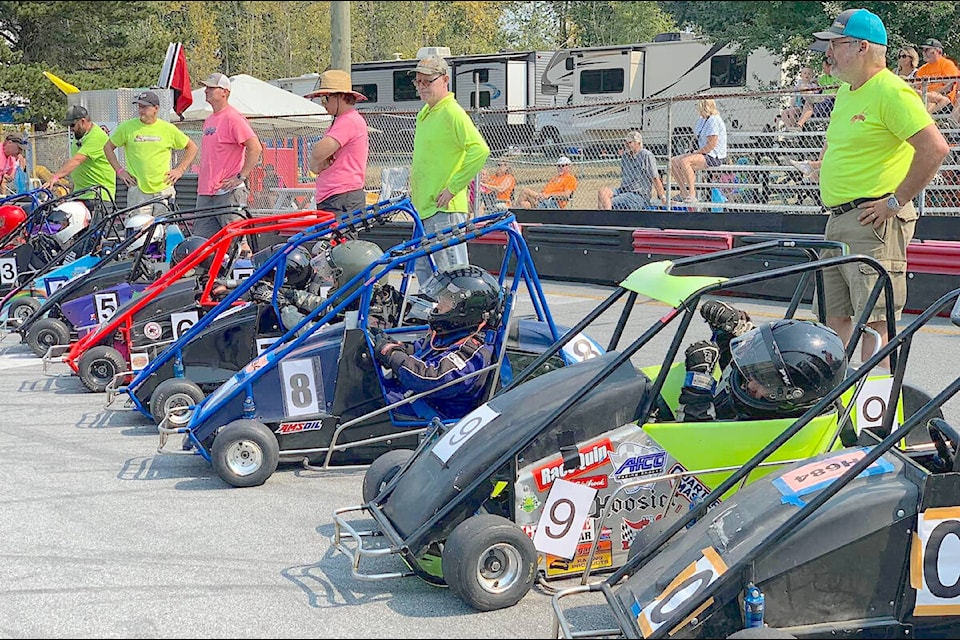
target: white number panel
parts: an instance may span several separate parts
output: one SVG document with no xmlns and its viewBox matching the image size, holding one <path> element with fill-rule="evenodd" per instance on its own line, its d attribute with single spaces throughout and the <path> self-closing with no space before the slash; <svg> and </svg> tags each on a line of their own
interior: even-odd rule
<svg viewBox="0 0 960 640">
<path fill-rule="evenodd" d="M 178 340 L 181 335 L 190 329 L 193 325 L 197 323 L 199 319 L 199 314 L 195 311 L 170 314 L 171 324 L 174 340 Z"/>
<path fill-rule="evenodd" d="M 119 298 L 117 292 L 107 292 L 94 294 L 94 302 L 98 322 L 102 323 L 108 321 L 116 312 L 119 306 Z"/>
<path fill-rule="evenodd" d="M 298 360 L 280 362 L 280 379 L 283 392 L 285 416 L 297 416 L 319 413 L 323 394 L 317 390 L 321 388 L 317 383 L 318 376 L 315 372 L 312 359 L 302 359 Z"/>
<path fill-rule="evenodd" d="M 476 409 L 461 420 L 439 441 L 434 446 L 432 451 L 445 465 L 451 456 L 468 440 L 477 433 L 487 424 L 501 414 L 485 404 Z"/>
<path fill-rule="evenodd" d="M 583 526 L 587 519 L 597 490 L 584 485 L 559 478 L 553 484 L 542 512 L 533 541 L 536 550 L 571 560 L 575 555 Z"/>
</svg>

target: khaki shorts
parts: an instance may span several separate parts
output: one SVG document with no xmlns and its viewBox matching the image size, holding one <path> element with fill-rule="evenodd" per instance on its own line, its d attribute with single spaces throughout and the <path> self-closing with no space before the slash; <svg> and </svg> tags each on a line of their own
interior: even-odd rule
<svg viewBox="0 0 960 640">
<path fill-rule="evenodd" d="M 906 301 L 906 249 L 913 237 L 918 215 L 912 202 L 908 202 L 897 215 L 885 222 L 884 226 L 876 230 L 872 225 L 861 225 L 858 219 L 861 209 L 855 209 L 839 215 L 830 214 L 825 231 L 825 239 L 844 242 L 849 248 L 850 255 L 861 254 L 874 258 L 885 268 L 891 278 L 895 307 L 895 318 L 899 321 Z M 855 262 L 825 269 L 823 273 L 824 285 L 825 309 L 827 317 L 859 317 L 878 276 L 872 267 L 862 262 Z M 882 290 L 879 298 L 867 322 L 883 321 L 886 317 L 885 296 Z M 821 258 L 838 256 L 841 252 L 832 250 L 821 250 Z"/>
</svg>

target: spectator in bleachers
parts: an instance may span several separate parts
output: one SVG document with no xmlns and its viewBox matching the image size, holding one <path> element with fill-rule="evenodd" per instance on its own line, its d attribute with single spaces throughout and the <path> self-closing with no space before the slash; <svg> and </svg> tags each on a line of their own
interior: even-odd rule
<svg viewBox="0 0 960 640">
<path fill-rule="evenodd" d="M 792 105 L 781 112 L 781 119 L 786 130 L 799 130 L 803 124 L 799 121 L 802 114 L 804 114 L 806 104 L 810 99 L 810 95 L 800 94 L 799 92 L 808 92 L 818 89 L 818 84 L 815 78 L 815 73 L 812 67 L 805 65 L 800 70 L 793 90 L 799 93 L 793 97 Z"/>
<path fill-rule="evenodd" d="M 551 178 L 540 191 L 529 188 L 524 188 L 519 197 L 519 208 L 559 209 L 566 208 L 578 185 L 577 179 L 571 172 L 571 160 L 565 156 L 560 156 L 557 161 L 557 175 Z"/>
<path fill-rule="evenodd" d="M 651 203 L 651 194 L 654 189 L 663 203 L 667 202 L 665 190 L 657 168 L 654 155 L 648 150 L 643 148 L 642 134 L 635 130 L 627 133 L 625 139 L 625 149 L 621 157 L 621 184 L 618 188 L 602 187 L 598 194 L 599 210 L 639 210 L 648 208 Z"/>
<path fill-rule="evenodd" d="M 726 126 L 713 99 L 703 99 L 696 102 L 699 116 L 694 129 L 695 139 L 693 143 L 695 147 L 691 152 L 670 158 L 670 174 L 677 183 L 684 202 L 696 202 L 696 171 L 721 165 L 727 157 L 727 139 Z"/>
<path fill-rule="evenodd" d="M 505 162 L 499 162 L 492 175 L 486 176 L 481 173 L 481 201 L 484 207 L 488 211 L 500 208 L 510 208 L 512 196 L 516 185 L 516 180 L 509 167 Z"/>
<path fill-rule="evenodd" d="M 896 71 L 897 75 L 905 79 L 910 79 L 915 77 L 919 64 L 919 55 L 916 49 L 912 46 L 904 46 L 899 50 Z"/>
<path fill-rule="evenodd" d="M 801 129 L 812 118 L 829 118 L 834 104 L 834 96 L 837 91 L 836 87 L 841 81 L 832 75 L 832 68 L 830 60 L 825 59 L 822 64 L 822 72 L 816 83 L 822 95 L 808 98 L 804 103 L 803 111 L 798 121 L 798 125 Z"/>
<path fill-rule="evenodd" d="M 916 70 L 915 78 L 960 76 L 960 71 L 954 61 L 944 56 L 941 41 L 932 38 L 925 41 L 922 50 L 925 63 Z M 953 105 L 956 99 L 957 79 L 941 82 L 931 82 L 927 84 L 926 95 L 927 111 L 932 114 Z M 923 91 L 922 87 L 918 90 Z"/>
</svg>

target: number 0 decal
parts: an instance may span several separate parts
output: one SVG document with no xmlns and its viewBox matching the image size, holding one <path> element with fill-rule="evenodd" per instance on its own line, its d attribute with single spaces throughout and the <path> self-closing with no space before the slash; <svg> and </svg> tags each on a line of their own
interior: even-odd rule
<svg viewBox="0 0 960 640">
<path fill-rule="evenodd" d="M 117 292 L 108 292 L 106 293 L 99 293 L 94 295 L 94 301 L 98 321 L 102 323 L 108 321 L 116 312 L 119 306 L 119 298 Z"/>
<path fill-rule="evenodd" d="M 911 586 L 917 590 L 914 616 L 933 616 L 956 615 L 960 612 L 960 548 L 960 507 L 949 507 L 929 508 L 918 515 L 918 524 L 911 555 Z"/>
<path fill-rule="evenodd" d="M 15 284 L 18 275 L 18 271 L 15 257 L 9 257 L 5 258 L 0 258 L 0 284 Z"/>
<path fill-rule="evenodd" d="M 316 377 L 312 359 L 302 359 L 298 360 L 280 362 L 280 375 L 283 391 L 285 411 L 285 416 L 296 416 L 319 413 L 322 394 L 317 392 L 320 387 L 316 384 Z"/>
<path fill-rule="evenodd" d="M 583 527 L 589 514 L 597 489 L 559 478 L 553 484 L 542 512 L 533 541 L 536 549 L 541 552 L 550 554 L 570 560 L 574 557 Z"/>
<path fill-rule="evenodd" d="M 440 440 L 434 446 L 432 451 L 445 465 L 451 456 L 469 439 L 477 433 L 487 424 L 501 414 L 485 404 L 479 407 L 462 419 Z"/>
<path fill-rule="evenodd" d="M 646 606 L 641 609 L 639 603 L 634 603 L 633 610 L 643 636 L 648 637 L 663 625 L 672 622 L 675 612 L 689 602 L 698 598 L 701 593 L 728 569 L 715 549 L 709 547 L 702 550 L 701 558 L 688 566 L 674 579 L 662 593 Z M 710 598 L 690 615 L 696 615 L 711 604 L 714 599 Z"/>
<path fill-rule="evenodd" d="M 598 344 L 584 334 L 578 334 L 561 349 L 570 361 L 579 362 L 597 357 L 601 355 L 602 351 Z"/>
</svg>

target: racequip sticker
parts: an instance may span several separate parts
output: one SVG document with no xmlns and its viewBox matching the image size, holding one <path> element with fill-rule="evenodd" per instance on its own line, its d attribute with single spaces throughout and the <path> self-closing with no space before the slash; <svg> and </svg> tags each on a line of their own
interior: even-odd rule
<svg viewBox="0 0 960 640">
<path fill-rule="evenodd" d="M 323 425 L 322 421 L 304 421 L 300 422 L 293 422 L 281 423 L 276 433 L 279 434 L 290 434 L 313 430 L 320 430 Z"/>
<path fill-rule="evenodd" d="M 563 469 L 563 456 L 558 456 L 531 471 L 539 492 L 547 491 L 558 478 L 577 482 L 586 474 L 597 469 L 607 463 L 609 454 L 613 451 L 612 442 L 608 439 L 604 439 L 596 443 L 589 444 L 579 448 L 579 464 L 576 469 L 568 470 Z"/>
<path fill-rule="evenodd" d="M 663 475 L 666 463 L 667 453 L 661 448 L 642 445 L 635 443 L 629 442 L 620 444 L 615 452 L 611 452 L 609 456 L 615 470 L 610 474 L 610 478 L 622 485 L 643 478 Z M 655 483 L 648 483 L 625 489 L 625 493 L 629 494 L 644 490 L 652 491 Z"/>
</svg>

